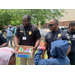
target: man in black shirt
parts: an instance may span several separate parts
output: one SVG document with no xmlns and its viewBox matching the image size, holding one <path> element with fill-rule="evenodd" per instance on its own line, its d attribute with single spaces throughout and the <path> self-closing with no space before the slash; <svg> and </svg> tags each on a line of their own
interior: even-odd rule
<svg viewBox="0 0 75 75">
<path fill-rule="evenodd" d="M 21 45 L 33 46 L 33 56 L 35 52 L 35 51 L 37 48 L 37 47 L 39 44 L 41 36 L 38 28 L 31 24 L 30 21 L 30 16 L 28 15 L 24 15 L 22 21 L 23 25 L 18 26 L 17 31 L 16 29 L 15 40 L 15 44 L 17 48 L 18 44 Z M 30 58 L 28 58 L 28 64 L 31 65 L 35 64 L 34 63 L 34 59 Z M 26 65 L 26 61 L 27 59 L 25 58 L 21 58 L 21 63 L 22 65 Z M 25 63 L 24 61 L 25 59 Z M 18 41 L 19 41 L 19 42 L 18 43 Z"/>
<path fill-rule="evenodd" d="M 68 32 L 71 38 L 71 51 L 68 56 L 70 60 L 70 64 L 73 65 L 75 65 L 75 21 L 73 21 L 69 24 L 69 28 L 67 32 L 67 34 Z"/>
<path fill-rule="evenodd" d="M 49 27 L 51 31 L 46 34 L 45 38 L 45 42 L 47 49 L 48 60 L 51 56 L 50 52 L 51 48 L 51 42 L 55 41 L 56 40 L 66 40 L 70 41 L 70 37 L 68 33 L 64 32 L 64 31 L 59 29 L 58 26 L 59 22 L 57 21 L 59 20 L 53 19 L 49 22 Z M 42 58 L 43 59 L 44 59 L 44 55 L 45 51 L 43 51 Z M 70 51 L 70 49 L 71 45 L 68 50 L 67 54 L 67 56 Z"/>
</svg>

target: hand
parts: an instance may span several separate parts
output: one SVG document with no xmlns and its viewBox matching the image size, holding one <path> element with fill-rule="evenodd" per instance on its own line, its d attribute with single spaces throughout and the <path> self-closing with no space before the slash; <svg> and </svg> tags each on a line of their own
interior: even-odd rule
<svg viewBox="0 0 75 75">
<path fill-rule="evenodd" d="M 44 56 L 40 57 L 43 59 L 44 59 Z"/>
<path fill-rule="evenodd" d="M 15 47 L 16 47 L 20 46 L 16 44 Z"/>
<path fill-rule="evenodd" d="M 0 49 L 2 47 L 0 44 Z"/>
<path fill-rule="evenodd" d="M 16 45 L 15 51 L 17 51 L 19 49 L 19 45 Z"/>
<path fill-rule="evenodd" d="M 33 53 L 33 57 L 35 53 L 35 50 L 38 48 L 34 47 L 32 49 Z"/>
</svg>

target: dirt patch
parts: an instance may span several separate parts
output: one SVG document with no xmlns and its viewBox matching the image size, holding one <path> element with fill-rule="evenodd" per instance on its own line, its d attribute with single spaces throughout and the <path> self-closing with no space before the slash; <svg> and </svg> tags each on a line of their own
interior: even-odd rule
<svg viewBox="0 0 75 75">
<path fill-rule="evenodd" d="M 49 32 L 51 30 L 45 30 L 43 31 Z"/>
</svg>

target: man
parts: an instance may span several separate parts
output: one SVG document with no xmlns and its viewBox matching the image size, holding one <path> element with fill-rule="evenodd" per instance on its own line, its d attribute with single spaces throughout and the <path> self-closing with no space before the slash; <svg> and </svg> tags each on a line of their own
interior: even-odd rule
<svg viewBox="0 0 75 75">
<path fill-rule="evenodd" d="M 16 25 L 16 27 L 14 31 L 14 37 L 18 26 L 18 25 Z"/>
<path fill-rule="evenodd" d="M 24 45 L 33 46 L 33 56 L 35 52 L 35 49 L 36 51 L 38 44 L 39 46 L 40 38 L 41 36 L 38 28 L 31 24 L 30 16 L 28 15 L 24 15 L 22 21 L 23 25 L 18 26 L 17 31 L 16 29 L 15 40 L 15 44 L 17 48 L 19 43 L 19 45 Z M 27 64 L 27 60 L 28 60 L 28 64 L 31 65 L 35 64 L 34 63 L 34 59 L 32 58 L 20 58 L 20 64 L 22 65 L 26 65 Z"/>
<path fill-rule="evenodd" d="M 10 43 L 12 47 L 12 41 L 13 33 L 13 29 L 11 25 L 10 24 L 6 31 L 7 33 L 7 46 L 9 46 L 9 40 L 10 38 Z"/>
<path fill-rule="evenodd" d="M 67 35 L 67 33 L 63 31 L 58 28 L 58 24 L 59 24 L 58 20 L 54 19 L 52 19 L 49 23 L 49 25 L 48 25 L 51 31 L 46 34 L 45 39 L 45 44 L 47 48 L 47 50 L 48 60 L 51 56 L 50 52 L 51 46 L 51 42 L 55 41 L 56 40 L 69 40 L 70 42 L 70 37 L 68 33 Z M 71 46 L 70 45 L 66 55 L 68 55 L 68 54 L 70 51 Z M 45 51 L 43 51 L 42 57 L 44 60 L 44 55 Z"/>
<path fill-rule="evenodd" d="M 4 38 L 2 33 L 0 33 L 0 47 L 4 47 L 7 46 L 7 40 Z"/>
<path fill-rule="evenodd" d="M 70 60 L 70 64 L 73 65 L 75 65 L 75 21 L 73 21 L 69 24 L 69 28 L 67 32 L 67 34 L 68 32 L 71 38 L 71 51 L 68 56 Z"/>
</svg>

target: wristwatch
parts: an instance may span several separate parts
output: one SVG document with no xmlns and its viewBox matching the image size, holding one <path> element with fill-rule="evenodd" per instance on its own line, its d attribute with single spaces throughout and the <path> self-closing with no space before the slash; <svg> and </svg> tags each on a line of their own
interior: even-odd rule
<svg viewBox="0 0 75 75">
<path fill-rule="evenodd" d="M 38 47 L 35 47 L 35 51 L 37 48 Z"/>
</svg>

